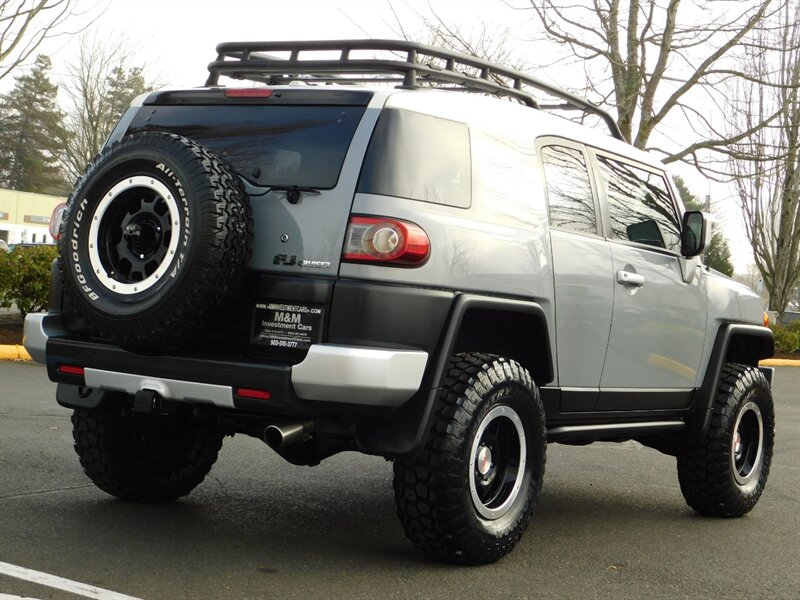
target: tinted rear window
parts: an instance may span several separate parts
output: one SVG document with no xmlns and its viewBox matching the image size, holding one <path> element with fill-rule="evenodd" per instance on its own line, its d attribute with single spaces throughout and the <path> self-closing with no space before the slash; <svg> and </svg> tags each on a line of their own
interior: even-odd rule
<svg viewBox="0 0 800 600">
<path fill-rule="evenodd" d="M 358 188 L 359 192 L 400 197 L 459 207 L 469 207 L 471 193 L 470 145 L 468 128 L 465 124 L 417 113 L 395 109 L 385 109 L 381 114 L 371 139 L 360 177 Z"/>
<path fill-rule="evenodd" d="M 335 188 L 346 153 L 365 108 L 349 106 L 262 106 L 203 105 L 199 106 L 145 106 L 130 125 L 129 133 L 156 130 L 175 133 L 194 139 L 230 162 L 242 177 L 259 186 L 294 185 L 325 189 Z"/>
</svg>

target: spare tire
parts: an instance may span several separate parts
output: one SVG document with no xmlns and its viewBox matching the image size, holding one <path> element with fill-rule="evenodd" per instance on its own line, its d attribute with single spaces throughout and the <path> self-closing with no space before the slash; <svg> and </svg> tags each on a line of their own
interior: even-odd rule
<svg viewBox="0 0 800 600">
<path fill-rule="evenodd" d="M 71 196 L 62 224 L 59 245 L 61 274 L 64 291 L 71 305 L 94 333 L 133 350 L 160 350 L 178 347 L 196 337 L 237 294 L 251 253 L 253 226 L 249 198 L 239 177 L 230 165 L 188 138 L 161 132 L 149 132 L 131 135 L 106 148 L 89 166 Z"/>
</svg>

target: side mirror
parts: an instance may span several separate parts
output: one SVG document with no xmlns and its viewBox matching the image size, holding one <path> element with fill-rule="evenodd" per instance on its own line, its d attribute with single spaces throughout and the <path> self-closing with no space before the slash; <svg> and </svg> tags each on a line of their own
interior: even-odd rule
<svg viewBox="0 0 800 600">
<path fill-rule="evenodd" d="M 711 235 L 711 223 L 707 215 L 700 211 L 688 211 L 683 214 L 681 237 L 681 255 L 687 258 L 701 255 L 710 243 Z"/>
</svg>

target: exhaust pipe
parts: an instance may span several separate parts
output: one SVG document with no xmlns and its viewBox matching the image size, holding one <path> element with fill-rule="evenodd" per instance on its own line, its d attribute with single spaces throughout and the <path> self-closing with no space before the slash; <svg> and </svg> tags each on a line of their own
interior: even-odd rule
<svg viewBox="0 0 800 600">
<path fill-rule="evenodd" d="M 263 432 L 263 438 L 267 445 L 276 450 L 289 445 L 301 442 L 307 439 L 313 428 L 313 422 L 309 421 L 297 422 L 273 425 L 269 425 Z"/>
</svg>

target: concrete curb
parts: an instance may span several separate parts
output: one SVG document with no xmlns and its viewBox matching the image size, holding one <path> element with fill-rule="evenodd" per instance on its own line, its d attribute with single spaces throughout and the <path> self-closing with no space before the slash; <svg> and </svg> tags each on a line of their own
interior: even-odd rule
<svg viewBox="0 0 800 600">
<path fill-rule="evenodd" d="M 783 359 L 774 358 L 770 359 L 761 360 L 759 364 L 761 366 L 783 366 L 800 367 L 800 360 L 788 359 Z"/>
<path fill-rule="evenodd" d="M 0 345 L 0 360 L 13 361 L 32 361 L 31 357 L 22 345 Z"/>
</svg>

